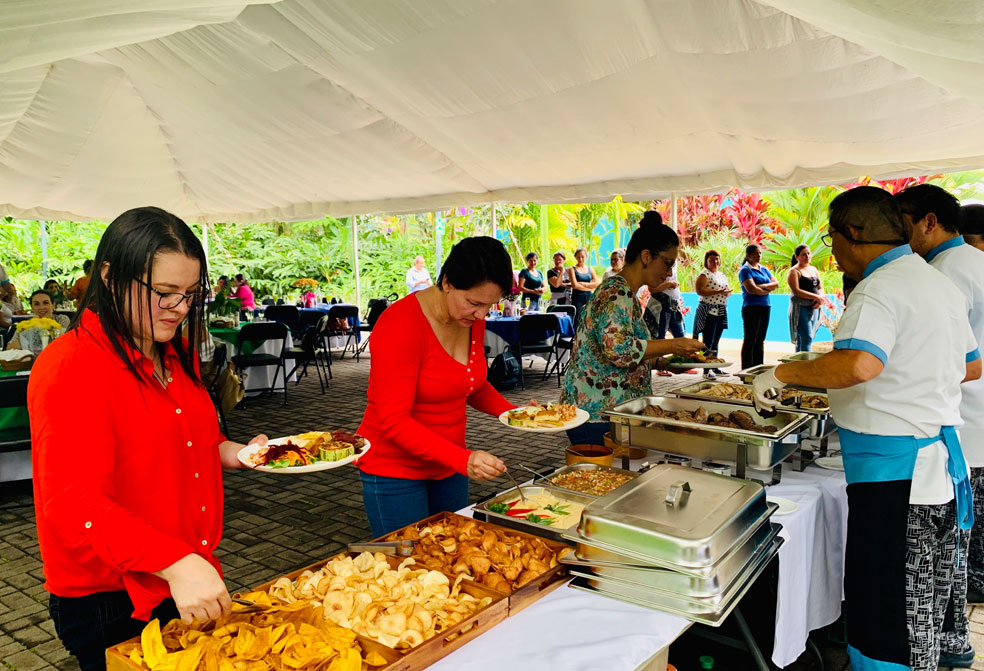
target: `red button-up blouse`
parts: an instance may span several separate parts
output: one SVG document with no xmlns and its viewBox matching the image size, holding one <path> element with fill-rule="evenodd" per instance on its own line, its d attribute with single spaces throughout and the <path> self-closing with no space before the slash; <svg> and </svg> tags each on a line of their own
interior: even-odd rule
<svg viewBox="0 0 984 671">
<path fill-rule="evenodd" d="M 361 471 L 380 476 L 411 479 L 437 479 L 447 477 L 457 472 L 467 476 L 467 464 L 470 452 L 465 446 L 466 404 L 494 416 L 515 407 L 495 390 L 487 380 L 484 347 L 485 321 L 480 319 L 472 324 L 469 361 L 462 365 L 443 349 L 421 308 L 416 294 L 410 294 L 390 307 L 381 315 L 372 332 L 372 353 L 368 391 L 368 404 L 358 431 L 371 442 L 371 449 L 357 462 Z"/>
<path fill-rule="evenodd" d="M 213 554 L 221 539 L 223 496 L 219 445 L 223 440 L 209 395 L 186 375 L 170 345 L 164 358 L 171 377 L 167 388 L 137 379 L 116 355 L 95 314 L 87 310 L 80 327 L 60 337 L 44 350 L 33 367 L 28 390 L 37 527 L 48 592 L 64 597 L 83 596 L 97 592 L 126 589 L 134 604 L 134 618 L 147 619 L 152 609 L 170 594 L 167 582 L 152 574 L 195 552 L 220 569 Z M 137 367 L 152 378 L 152 361 L 138 353 Z"/>
</svg>

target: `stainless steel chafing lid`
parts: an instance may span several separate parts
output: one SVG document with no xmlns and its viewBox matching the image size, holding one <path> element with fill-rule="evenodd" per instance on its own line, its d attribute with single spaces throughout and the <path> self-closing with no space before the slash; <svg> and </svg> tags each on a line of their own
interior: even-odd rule
<svg viewBox="0 0 984 671">
<path fill-rule="evenodd" d="M 698 566 L 712 563 L 728 552 L 732 546 L 767 510 L 764 488 L 761 484 L 669 464 L 661 464 L 608 495 L 597 500 L 586 508 L 577 530 L 580 536 L 687 566 Z"/>
</svg>

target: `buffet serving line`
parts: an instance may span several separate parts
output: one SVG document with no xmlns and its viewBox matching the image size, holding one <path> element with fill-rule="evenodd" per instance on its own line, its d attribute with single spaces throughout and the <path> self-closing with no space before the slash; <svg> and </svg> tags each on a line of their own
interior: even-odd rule
<svg viewBox="0 0 984 671">
<path fill-rule="evenodd" d="M 177 623 L 107 650 L 108 669 L 141 669 L 140 661 L 174 655 L 236 654 L 266 650 L 296 657 L 321 645 L 345 662 L 330 669 L 449 669 L 555 668 L 665 669 L 668 647 L 695 621 L 714 627 L 733 616 L 758 669 L 769 668 L 749 631 L 739 602 L 778 555 L 778 593 L 772 662 L 783 668 L 805 651 L 809 631 L 834 622 L 840 614 L 847 508 L 844 472 L 819 468 L 810 458 L 831 435 L 815 393 L 794 395 L 787 409 L 767 418 L 742 403 L 741 390 L 726 390 L 737 398 L 706 401 L 698 397 L 722 391 L 708 386 L 691 399 L 674 396 L 644 397 L 616 406 L 610 413 L 613 439 L 623 447 L 644 448 L 646 458 L 624 463 L 628 470 L 590 463 L 567 465 L 456 513 L 440 513 L 368 543 L 350 545 L 347 552 L 263 585 L 246 594 L 245 608 L 209 630 L 206 624 L 193 631 Z M 807 454 L 796 466 L 785 461 L 796 452 Z M 796 412 L 805 403 L 815 412 Z"/>
</svg>

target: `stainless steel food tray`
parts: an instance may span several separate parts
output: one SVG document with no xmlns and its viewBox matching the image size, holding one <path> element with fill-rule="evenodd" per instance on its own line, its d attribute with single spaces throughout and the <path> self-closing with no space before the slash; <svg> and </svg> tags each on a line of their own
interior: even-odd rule
<svg viewBox="0 0 984 671">
<path fill-rule="evenodd" d="M 825 354 L 822 352 L 799 352 L 780 358 L 780 362 L 787 363 L 785 362 L 800 361 L 807 361 L 817 359 Z"/>
<path fill-rule="evenodd" d="M 749 400 L 716 396 L 704 393 L 722 382 L 700 382 L 679 388 L 669 392 L 678 397 L 721 402 L 748 407 L 754 407 L 753 401 Z M 780 404 L 779 409 L 791 412 L 804 413 L 821 417 L 826 417 L 830 413 L 828 400 L 828 406 L 822 409 L 802 407 L 795 404 Z M 729 383 L 736 386 L 744 388 L 751 392 L 753 387 L 748 384 L 741 384 Z M 826 394 L 821 392 L 802 392 L 809 393 L 827 398 Z"/>
<path fill-rule="evenodd" d="M 560 542 L 569 544 L 572 542 L 562 537 L 566 530 L 573 532 L 577 525 L 562 529 L 535 523 L 488 510 L 488 506 L 495 503 L 502 503 L 519 495 L 514 488 L 485 501 L 475 505 L 473 514 L 476 519 L 493 523 L 529 533 Z M 585 507 L 599 498 L 563 489 L 538 484 L 536 485 L 521 485 L 523 493 L 528 496 L 534 496 L 546 492 L 563 501 L 575 502 Z"/>
<path fill-rule="evenodd" d="M 712 626 L 719 626 L 727 617 L 777 554 L 783 542 L 783 538 L 776 536 L 768 548 L 758 556 L 756 562 L 749 563 L 745 570 L 732 588 L 722 597 L 704 601 L 691 598 L 684 598 L 613 578 L 585 577 L 574 571 L 576 577 L 569 583 L 572 588 L 579 589 L 680 616 L 686 619 Z"/>
<path fill-rule="evenodd" d="M 782 527 L 772 522 L 761 525 L 749 540 L 737 547 L 716 566 L 716 572 L 708 576 L 696 576 L 665 568 L 638 564 L 632 558 L 600 550 L 584 544 L 579 544 L 576 552 L 563 557 L 559 562 L 574 567 L 580 567 L 581 574 L 591 574 L 591 577 L 612 578 L 638 584 L 668 592 L 694 597 L 712 597 L 722 595 L 733 582 L 738 579 L 748 563 L 754 561 L 757 554 L 770 544 Z"/>
<path fill-rule="evenodd" d="M 602 549 L 640 559 L 644 562 L 684 571 L 710 568 L 719 563 L 733 548 L 746 541 L 775 509 L 766 500 L 764 487 L 759 483 L 662 463 L 630 483 L 589 505 L 584 511 L 576 531 L 576 541 L 598 546 Z"/>
<path fill-rule="evenodd" d="M 552 482 L 551 479 L 555 477 L 566 473 L 578 471 L 608 471 L 629 476 L 633 479 L 639 476 L 638 472 L 621 469 L 609 466 L 589 463 L 579 463 L 562 467 L 536 480 L 540 484 L 565 491 L 586 496 L 595 496 L 593 495 L 563 487 Z"/>
<path fill-rule="evenodd" d="M 764 364 L 738 371 L 735 375 L 741 379 L 745 383 L 752 383 L 755 377 L 776 367 L 774 364 Z M 796 385 L 787 385 L 788 387 L 808 392 L 817 393 L 825 393 L 828 391 L 824 388 Z"/>
<path fill-rule="evenodd" d="M 738 461 L 737 477 L 744 477 L 744 467 L 760 470 L 767 470 L 780 463 L 797 448 L 796 435 L 808 430 L 811 417 L 803 413 L 779 410 L 774 418 L 764 418 L 752 408 L 742 408 L 758 423 L 778 427 L 775 434 L 749 431 L 641 415 L 645 407 L 656 404 L 669 411 L 693 410 L 703 406 L 709 413 L 720 412 L 726 415 L 736 410 L 735 404 L 664 396 L 654 396 L 634 399 L 620 404 L 605 413 L 610 419 L 613 439 L 620 444 L 646 448 L 679 455 L 716 461 Z M 742 464 L 743 451 L 746 462 Z"/>
</svg>

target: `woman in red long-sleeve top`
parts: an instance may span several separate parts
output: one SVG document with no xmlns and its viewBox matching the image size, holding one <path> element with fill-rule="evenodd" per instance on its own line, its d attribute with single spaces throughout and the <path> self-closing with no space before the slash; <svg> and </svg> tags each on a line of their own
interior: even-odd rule
<svg viewBox="0 0 984 671">
<path fill-rule="evenodd" d="M 434 286 L 401 299 L 382 314 L 373 329 L 368 405 L 359 430 L 373 446 L 359 461 L 365 507 L 374 533 L 377 537 L 438 512 L 463 508 L 468 501 L 468 478 L 479 480 L 493 479 L 507 470 L 501 460 L 485 451 L 469 451 L 465 445 L 466 404 L 494 416 L 514 407 L 487 382 L 484 354 L 485 315 L 512 287 L 511 260 L 502 244 L 489 236 L 463 239 L 452 248 Z"/>
<path fill-rule="evenodd" d="M 177 217 L 157 208 L 145 207 L 123 213 L 109 225 L 98 246 L 91 282 L 83 298 L 79 315 L 66 334 L 42 351 L 32 371 L 28 390 L 37 528 L 51 615 L 57 634 L 84 671 L 105 670 L 105 649 L 139 633 L 150 617 L 166 622 L 180 615 L 187 622 L 214 618 L 232 606 L 214 553 L 221 537 L 223 496 L 221 468 L 240 468 L 236 455 L 243 446 L 226 439 L 219 430 L 215 410 L 199 376 L 197 357 L 178 331 L 184 321 L 195 343 L 204 329 L 203 297 L 209 294 L 203 248 L 189 227 Z"/>
</svg>

